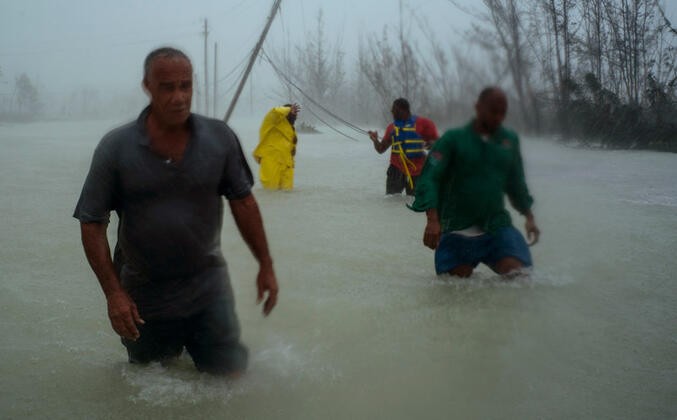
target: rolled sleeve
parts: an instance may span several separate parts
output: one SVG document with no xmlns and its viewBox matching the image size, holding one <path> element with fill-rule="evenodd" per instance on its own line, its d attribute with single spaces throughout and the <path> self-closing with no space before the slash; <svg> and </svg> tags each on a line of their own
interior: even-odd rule
<svg viewBox="0 0 677 420">
<path fill-rule="evenodd" d="M 72 217 L 79 219 L 82 223 L 109 223 L 110 211 L 115 209 L 116 183 L 116 171 L 114 146 L 111 140 L 104 138 L 95 149 L 89 171 L 82 189 L 81 193 Z"/>
<path fill-rule="evenodd" d="M 439 186 L 450 160 L 452 139 L 445 137 L 435 143 L 431 151 L 428 155 L 424 166 L 420 176 L 417 181 L 415 192 L 415 199 L 410 208 L 415 211 L 422 212 L 431 209 L 436 209 L 438 205 Z"/>
<path fill-rule="evenodd" d="M 227 152 L 225 156 L 225 160 L 223 172 L 219 188 L 219 193 L 229 200 L 234 200 L 243 198 L 249 195 L 254 182 L 252 173 L 243 152 L 237 135 L 227 127 L 227 135 L 229 136 Z"/>
<path fill-rule="evenodd" d="M 422 139 L 429 143 L 431 143 L 439 138 L 439 134 L 437 128 L 432 120 L 422 117 L 417 118 L 417 124 L 416 128 L 418 133 Z"/>
</svg>

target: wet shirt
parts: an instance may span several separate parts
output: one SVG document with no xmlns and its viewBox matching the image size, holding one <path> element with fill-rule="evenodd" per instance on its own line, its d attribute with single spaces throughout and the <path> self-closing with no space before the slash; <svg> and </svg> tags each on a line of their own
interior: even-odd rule
<svg viewBox="0 0 677 420">
<path fill-rule="evenodd" d="M 424 117 L 416 116 L 416 120 L 415 129 L 417 134 L 429 145 L 439 137 L 438 131 L 433 121 Z M 412 176 L 416 176 L 420 174 L 425 162 L 425 157 L 410 159 L 413 166 L 409 166 L 409 171 Z M 390 164 L 397 168 L 400 172 L 405 173 L 402 161 L 399 155 L 395 153 L 391 153 Z M 392 137 L 394 134 L 394 123 L 390 123 L 387 127 L 383 137 L 384 139 Z"/>
<path fill-rule="evenodd" d="M 466 126 L 448 131 L 436 142 L 428 156 L 421 175 L 418 180 L 415 193 L 415 200 L 411 207 L 415 211 L 425 211 L 429 209 L 437 209 L 443 232 L 462 230 L 472 226 L 476 226 L 489 233 L 512 224 L 510 216 L 505 206 L 504 197 L 506 193 L 514 207 L 523 214 L 531 208 L 533 201 L 526 184 L 518 137 L 514 132 L 501 127 L 490 137 L 483 139 L 473 130 L 473 121 Z"/>
<path fill-rule="evenodd" d="M 73 216 L 85 223 L 108 223 L 110 211 L 114 210 L 119 215 L 117 258 L 122 257 L 120 277 L 123 285 L 137 303 L 142 317 L 151 318 L 183 317 L 200 309 L 219 295 L 227 278 L 220 242 L 223 212 L 223 196 L 230 200 L 243 198 L 250 194 L 253 178 L 242 152 L 238 138 L 225 123 L 193 114 L 189 118 L 191 135 L 181 162 L 170 162 L 151 151 L 145 123 L 150 108 L 146 108 L 136 121 L 111 131 L 101 140 L 94 153 L 91 166 Z"/>
</svg>

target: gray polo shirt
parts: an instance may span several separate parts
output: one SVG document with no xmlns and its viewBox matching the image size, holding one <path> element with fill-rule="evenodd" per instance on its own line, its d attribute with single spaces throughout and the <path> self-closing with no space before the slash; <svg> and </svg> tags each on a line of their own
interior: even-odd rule
<svg viewBox="0 0 677 420">
<path fill-rule="evenodd" d="M 118 240 L 116 251 L 116 266 L 121 267 L 120 280 L 138 306 L 143 318 L 180 318 L 196 312 L 229 289 L 227 271 L 220 247 L 224 195 L 228 200 L 244 198 L 250 194 L 253 178 L 237 137 L 224 122 L 192 114 L 189 118 L 191 136 L 181 162 L 169 162 L 150 150 L 145 121 L 149 112 L 147 107 L 135 121 L 116 129 L 105 135 L 95 150 L 90 169 L 73 216 L 85 223 L 108 223 L 111 209 L 119 215 Z"/>
</svg>

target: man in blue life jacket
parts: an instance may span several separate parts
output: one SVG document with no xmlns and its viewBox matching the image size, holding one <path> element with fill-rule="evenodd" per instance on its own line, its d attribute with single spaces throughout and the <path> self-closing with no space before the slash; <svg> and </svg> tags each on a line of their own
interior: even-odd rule
<svg viewBox="0 0 677 420">
<path fill-rule="evenodd" d="M 401 194 L 404 189 L 407 195 L 413 195 L 417 179 L 420 174 L 426 159 L 426 151 L 439 136 L 437 129 L 434 123 L 429 119 L 411 114 L 409 102 L 404 98 L 398 98 L 393 102 L 391 110 L 394 120 L 386 129 L 383 138 L 379 141 L 377 131 L 368 132 L 376 151 L 381 154 L 391 147 L 390 164 L 387 171 L 386 194 Z"/>
</svg>

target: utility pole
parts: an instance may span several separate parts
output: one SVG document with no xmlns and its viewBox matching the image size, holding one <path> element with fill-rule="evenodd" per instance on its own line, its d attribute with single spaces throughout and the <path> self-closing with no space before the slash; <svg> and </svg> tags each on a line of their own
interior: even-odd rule
<svg viewBox="0 0 677 420">
<path fill-rule="evenodd" d="M 215 41 L 214 46 L 214 64 L 213 87 L 213 98 L 212 113 L 212 117 L 216 117 L 217 95 L 217 45 L 218 45 Z"/>
<path fill-rule="evenodd" d="M 251 55 L 247 68 L 226 113 L 224 120 L 227 123 L 241 93 L 260 50 L 267 34 L 281 3 L 281 0 L 275 0 L 272 7 L 265 27 Z"/>
<path fill-rule="evenodd" d="M 197 113 L 201 113 L 201 92 L 199 86 L 199 78 L 197 73 L 194 73 L 193 77 L 194 81 L 194 93 L 195 91 L 197 97 L 195 102 L 196 110 Z"/>
<path fill-rule="evenodd" d="M 404 45 L 403 20 L 403 7 L 402 0 L 399 0 L 399 38 L 401 50 L 402 59 L 404 66 L 404 80 L 405 84 L 404 89 L 405 97 L 408 98 L 410 97 L 409 86 L 409 78 L 408 63 L 409 59 L 407 51 Z"/>
<path fill-rule="evenodd" d="M 203 33 L 204 37 L 204 78 L 205 84 L 204 88 L 205 96 L 205 106 L 204 115 L 209 116 L 209 98 L 208 75 L 208 57 L 207 53 L 208 47 L 208 23 L 206 18 L 204 21 L 204 29 Z"/>
</svg>

